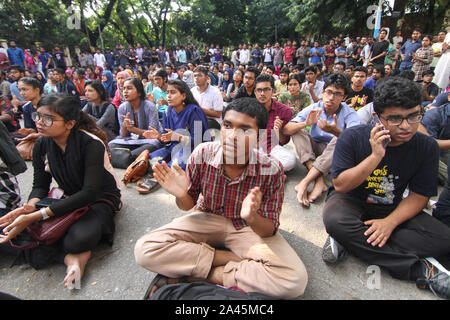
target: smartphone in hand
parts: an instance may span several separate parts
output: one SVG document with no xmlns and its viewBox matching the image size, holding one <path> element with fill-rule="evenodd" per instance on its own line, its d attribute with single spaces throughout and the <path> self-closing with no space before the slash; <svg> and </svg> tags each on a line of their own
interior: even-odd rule
<svg viewBox="0 0 450 320">
<path fill-rule="evenodd" d="M 382 130 L 386 130 L 385 126 L 383 124 L 376 113 L 374 111 L 373 115 L 373 119 L 374 117 L 375 122 L 381 125 L 382 125 Z M 391 142 L 391 138 L 390 137 L 387 139 L 383 140 L 383 142 L 382 144 L 385 149 L 390 142 Z"/>
</svg>

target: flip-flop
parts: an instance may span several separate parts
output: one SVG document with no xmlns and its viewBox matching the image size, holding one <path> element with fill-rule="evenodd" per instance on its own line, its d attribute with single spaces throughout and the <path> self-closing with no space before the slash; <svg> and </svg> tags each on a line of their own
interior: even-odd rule
<svg viewBox="0 0 450 320">
<path fill-rule="evenodd" d="M 157 189 L 161 186 L 160 185 L 156 180 L 155 178 L 145 178 L 140 184 L 139 182 L 137 189 L 140 194 L 148 194 Z"/>
<path fill-rule="evenodd" d="M 143 298 L 143 300 L 150 300 L 151 296 L 150 294 L 154 286 L 158 287 L 156 288 L 158 289 L 168 284 L 168 278 L 160 274 L 157 274 L 152 281 L 149 286 Z"/>
</svg>

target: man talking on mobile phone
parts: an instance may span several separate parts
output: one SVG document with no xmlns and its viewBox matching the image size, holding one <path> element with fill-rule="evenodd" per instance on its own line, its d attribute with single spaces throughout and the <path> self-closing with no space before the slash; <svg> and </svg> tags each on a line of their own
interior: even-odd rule
<svg viewBox="0 0 450 320">
<path fill-rule="evenodd" d="M 437 179 L 439 152 L 438 144 L 431 138 L 417 131 L 422 115 L 422 100 L 421 89 L 413 82 L 407 79 L 398 77 L 389 77 L 378 82 L 374 94 L 374 109 L 382 124 L 370 125 L 361 125 L 348 128 L 340 135 L 335 148 L 331 171 L 334 187 L 329 192 L 323 211 L 324 223 L 329 236 L 323 249 L 323 260 L 331 264 L 342 260 L 348 252 L 370 264 L 385 268 L 393 277 L 404 280 L 415 281 L 417 286 L 423 289 L 427 288 L 440 297 L 450 298 L 450 278 L 443 265 L 447 265 L 450 252 L 450 228 L 423 211 L 430 197 L 437 195 Z M 384 147 L 382 142 L 389 138 L 392 140 Z M 403 193 L 408 186 L 409 194 L 404 198 Z"/>
</svg>

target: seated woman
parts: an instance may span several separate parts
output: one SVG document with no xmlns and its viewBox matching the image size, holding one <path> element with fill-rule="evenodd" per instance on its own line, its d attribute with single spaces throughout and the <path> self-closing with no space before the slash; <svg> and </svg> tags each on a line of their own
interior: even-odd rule
<svg viewBox="0 0 450 320">
<path fill-rule="evenodd" d="M 85 95 L 88 102 L 83 109 L 84 113 L 85 112 L 94 118 L 98 126 L 104 130 L 107 134 L 109 141 L 115 138 L 119 133 L 119 127 L 117 117 L 117 108 L 113 104 L 109 102 L 109 98 L 105 88 L 99 81 L 91 81 L 86 83 L 85 90 Z"/>
<path fill-rule="evenodd" d="M 233 76 L 233 82 L 229 84 L 226 93 L 226 97 L 224 97 L 224 101 L 227 102 L 231 102 L 231 101 L 235 96 L 239 88 L 242 86 L 243 82 L 243 72 L 239 69 L 238 69 L 234 71 Z"/>
<path fill-rule="evenodd" d="M 12 252 L 8 241 L 15 238 L 31 223 L 54 216 L 59 217 L 86 206 L 90 207 L 86 214 L 72 224 L 64 236 L 51 246 L 41 246 L 31 249 L 24 256 L 27 262 L 37 269 L 47 266 L 54 262 L 66 263 L 67 273 L 63 284 L 69 288 L 82 276 L 93 249 L 104 239 L 111 245 L 115 229 L 114 216 L 120 205 L 121 194 L 106 152 L 106 135 L 95 123 L 93 119 L 79 109 L 79 101 L 74 97 L 67 97 L 59 95 L 50 95 L 43 98 L 37 111 L 33 115 L 38 131 L 42 136 L 36 141 L 33 152 L 33 187 L 27 203 L 0 218 L 0 228 L 4 228 L 0 238 L 0 251 Z M 35 204 L 48 195 L 53 178 L 68 197 L 38 211 Z M 95 202 L 103 199 L 109 202 Z"/>
<path fill-rule="evenodd" d="M 142 135 L 150 127 L 154 128 L 161 133 L 161 124 L 158 119 L 158 109 L 154 103 L 146 99 L 146 97 L 142 82 L 135 78 L 131 78 L 125 81 L 123 94 L 126 101 L 119 106 L 118 113 L 118 119 L 120 127 L 119 133 L 120 135 L 109 143 L 111 151 L 111 162 L 115 167 L 122 168 L 126 168 L 145 150 L 153 151 L 161 147 L 161 143 L 156 139 L 147 139 Z M 130 152 L 125 152 L 127 148 Z"/>
<path fill-rule="evenodd" d="M 102 83 L 105 88 L 107 93 L 108 93 L 108 99 L 105 101 L 109 101 L 114 98 L 115 94 L 116 85 L 116 81 L 114 80 L 112 72 L 108 70 L 104 70 L 102 74 Z"/>
<path fill-rule="evenodd" d="M 157 139 L 162 143 L 162 147 L 150 153 L 150 159 L 157 159 L 161 164 L 164 160 L 170 167 L 175 160 L 181 168 L 185 169 L 187 160 L 196 146 L 206 140 L 211 141 L 205 133 L 208 129 L 207 119 L 203 111 L 199 106 L 187 84 L 180 80 L 172 80 L 168 82 L 167 96 L 168 106 L 163 116 L 163 128 L 167 133 L 161 134 L 155 129 L 151 127 L 142 134 L 148 139 Z M 194 132 L 202 137 L 194 137 Z"/>
<path fill-rule="evenodd" d="M 281 93 L 279 97 L 278 96 L 278 101 L 286 105 L 291 108 L 293 117 L 294 117 L 302 110 L 308 106 L 312 103 L 310 96 L 306 93 L 300 90 L 301 86 L 304 81 L 304 75 L 298 74 L 292 74 L 288 79 L 287 83 L 287 87 L 288 91 Z"/>
<path fill-rule="evenodd" d="M 118 73 L 116 77 L 117 81 L 117 87 L 115 93 L 115 95 L 112 101 L 113 104 L 118 108 L 125 100 L 123 96 L 123 89 L 125 80 L 131 78 L 128 72 L 124 71 L 122 71 Z"/>
</svg>

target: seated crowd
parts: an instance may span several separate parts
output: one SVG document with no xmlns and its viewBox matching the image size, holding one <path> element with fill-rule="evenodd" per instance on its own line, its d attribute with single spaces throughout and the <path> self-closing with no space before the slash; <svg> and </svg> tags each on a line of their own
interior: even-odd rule
<svg viewBox="0 0 450 320">
<path fill-rule="evenodd" d="M 0 253 L 16 255 L 37 269 L 62 262 L 68 267 L 64 285 L 71 288 L 83 271 L 93 251 L 102 240 L 112 245 L 115 228 L 114 215 L 121 207 L 121 186 L 114 168 L 128 169 L 144 152 L 152 162 L 146 176 L 175 198 L 177 208 L 189 213 L 141 237 L 135 245 L 134 253 L 137 264 L 157 274 L 150 296 L 160 287 L 169 283 L 205 281 L 227 287 L 237 287 L 246 292 L 259 292 L 276 298 L 293 299 L 304 294 L 308 281 L 307 267 L 279 232 L 286 175 L 303 165 L 308 172 L 295 186 L 299 206 L 307 207 L 324 195 L 323 222 L 328 236 L 321 255 L 325 263 L 339 263 L 350 253 L 366 263 L 384 268 L 394 278 L 411 281 L 443 298 L 450 296 L 450 235 L 450 185 L 448 181 L 450 138 L 450 89 L 448 72 L 442 86 L 440 66 L 449 59 L 448 38 L 440 33 L 437 41 L 443 42 L 437 55 L 433 53 L 432 38 L 415 29 L 409 40 L 391 45 L 383 28 L 376 39 L 338 39 L 321 48 L 317 40 L 311 49 L 305 39 L 298 48 L 289 40 L 285 47 L 266 45 L 261 51 L 258 45 L 249 50 L 245 44 L 233 51 L 229 61 L 225 60 L 221 47 L 207 49 L 203 55 L 195 49 L 181 47 L 171 57 L 164 49 L 144 50 L 141 56 L 120 46 L 106 58 L 98 49 L 93 68 L 80 56 L 80 66 L 73 70 L 60 62 L 52 70 L 47 62 L 44 71 L 26 75 L 24 66 L 15 64 L 0 72 L 1 106 L 0 127 L 14 143 L 0 142 Z M 35 222 L 65 215 L 83 207 L 87 210 L 56 243 L 23 250 L 11 245 L 26 233 L 25 229 Z M 33 187 L 27 201 L 22 204 L 17 179 L 8 168 L 7 149 L 25 142 L 32 142 Z M 65 191 L 64 199 L 42 207 L 38 203 L 48 195 L 53 180 Z M 444 186 L 432 214 L 426 213 L 430 198 L 438 195 L 438 185 Z M 150 193 L 156 184 L 141 183 L 139 193 Z M 52 58 L 41 48 L 45 61 Z"/>
</svg>

